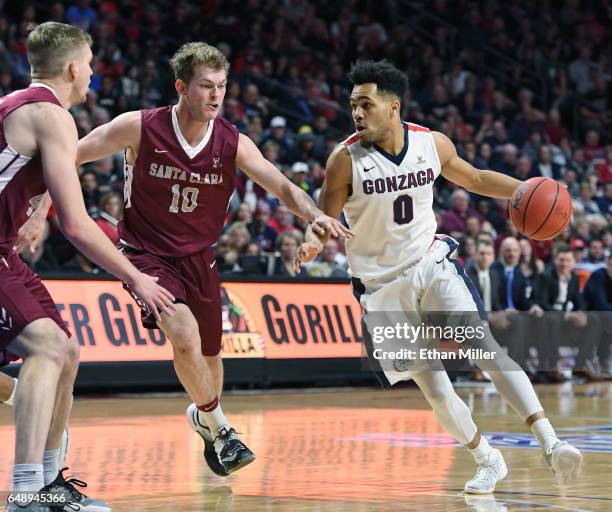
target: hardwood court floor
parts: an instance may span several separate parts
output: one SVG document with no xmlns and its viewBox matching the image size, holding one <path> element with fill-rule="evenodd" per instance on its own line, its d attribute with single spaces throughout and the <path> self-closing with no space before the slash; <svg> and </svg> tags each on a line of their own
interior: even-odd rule
<svg viewBox="0 0 612 512">
<path fill-rule="evenodd" d="M 459 392 L 473 410 L 480 429 L 493 436 L 492 444 L 501 446 L 511 473 L 499 486 L 495 497 L 465 498 L 461 488 L 475 471 L 470 455 L 442 431 L 416 387 L 383 392 L 379 390 L 352 390 L 277 392 L 225 395 L 224 409 L 257 456 L 257 461 L 225 480 L 210 473 L 201 457 L 202 441 L 190 431 L 183 414 L 189 400 L 183 396 L 122 396 L 100 399 L 76 399 L 71 427 L 70 467 L 89 484 L 88 492 L 111 503 L 115 512 L 224 511 L 270 512 L 333 511 L 475 511 L 479 512 L 540 510 L 565 511 L 612 511 L 612 384 L 540 386 L 537 390 L 561 437 L 571 440 L 584 451 L 586 465 L 582 479 L 563 496 L 519 420 L 491 388 L 461 388 Z M 10 409 L 0 405 L 0 490 L 9 488 L 13 440 Z"/>
</svg>

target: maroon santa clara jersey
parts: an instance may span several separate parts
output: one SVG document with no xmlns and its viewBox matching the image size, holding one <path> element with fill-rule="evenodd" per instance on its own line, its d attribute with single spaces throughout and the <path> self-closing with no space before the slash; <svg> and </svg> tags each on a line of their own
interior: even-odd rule
<svg viewBox="0 0 612 512">
<path fill-rule="evenodd" d="M 61 106 L 52 89 L 42 85 L 33 85 L 26 89 L 16 91 L 0 99 L 0 254 L 7 254 L 13 247 L 17 239 L 18 230 L 40 201 L 40 197 L 47 190 L 44 182 L 40 154 L 32 158 L 17 153 L 7 142 L 4 131 L 4 121 L 8 115 L 23 105 L 39 102 L 49 102 Z"/>
<path fill-rule="evenodd" d="M 119 224 L 119 235 L 126 244 L 153 254 L 163 256 L 181 257 L 196 253 L 215 243 L 221 234 L 230 198 L 235 188 L 235 164 L 239 134 L 236 127 L 221 117 L 209 122 L 206 134 L 197 147 L 191 147 L 180 132 L 175 106 L 141 111 L 141 140 L 135 165 L 125 164 L 125 209 L 124 218 Z"/>
</svg>

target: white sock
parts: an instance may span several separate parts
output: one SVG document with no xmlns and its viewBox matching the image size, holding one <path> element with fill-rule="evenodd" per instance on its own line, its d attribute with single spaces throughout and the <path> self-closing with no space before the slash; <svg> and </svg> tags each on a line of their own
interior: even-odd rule
<svg viewBox="0 0 612 512">
<path fill-rule="evenodd" d="M 472 449 L 467 448 L 474 458 L 475 462 L 479 465 L 483 464 L 488 458 L 491 452 L 491 448 L 489 444 L 487 439 L 481 433 L 480 441 L 477 447 Z"/>
<path fill-rule="evenodd" d="M 536 437 L 538 441 L 546 453 L 558 440 L 558 438 L 548 418 L 542 418 L 535 421 L 530 427 L 532 432 Z"/>
<path fill-rule="evenodd" d="M 13 406 L 13 403 L 17 387 L 18 379 L 13 379 L 15 383 L 13 390 L 9 398 L 5 401 L 4 402 L 6 405 Z"/>
<path fill-rule="evenodd" d="M 13 493 L 30 492 L 37 492 L 44 486 L 43 469 L 43 464 L 15 464 L 13 471 Z"/>
<path fill-rule="evenodd" d="M 58 477 L 59 471 L 60 450 L 59 448 L 55 450 L 44 451 L 43 456 L 44 482 L 45 485 L 49 485 L 51 483 Z"/>
<path fill-rule="evenodd" d="M 204 422 L 208 425 L 211 430 L 214 439 L 220 429 L 224 427 L 229 429 L 230 427 L 228 420 L 225 417 L 220 404 L 216 398 L 211 407 L 203 406 L 205 409 L 198 407 L 198 412 L 200 419 L 204 418 Z"/>
</svg>

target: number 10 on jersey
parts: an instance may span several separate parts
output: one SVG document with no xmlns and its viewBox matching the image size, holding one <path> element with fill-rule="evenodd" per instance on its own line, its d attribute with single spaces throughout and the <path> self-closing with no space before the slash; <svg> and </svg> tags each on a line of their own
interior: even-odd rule
<svg viewBox="0 0 612 512">
<path fill-rule="evenodd" d="M 181 194 L 180 184 L 175 184 L 172 188 L 173 195 L 171 204 L 169 208 L 169 212 L 174 213 L 179 213 L 179 202 L 180 204 L 180 209 L 182 212 L 189 213 L 193 212 L 198 205 L 197 200 L 199 192 L 199 189 L 194 187 L 184 187 Z"/>
</svg>

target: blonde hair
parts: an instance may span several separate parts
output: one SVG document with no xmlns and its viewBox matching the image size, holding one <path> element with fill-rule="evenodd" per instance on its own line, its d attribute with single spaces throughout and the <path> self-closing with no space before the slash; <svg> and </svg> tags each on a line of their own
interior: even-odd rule
<svg viewBox="0 0 612 512">
<path fill-rule="evenodd" d="M 230 64 L 222 52 L 215 47 L 202 42 L 191 42 L 182 45 L 172 58 L 170 62 L 176 80 L 182 80 L 185 84 L 189 84 L 195 73 L 195 68 L 199 65 L 203 65 L 216 71 L 225 70 L 226 74 L 229 72 Z"/>
<path fill-rule="evenodd" d="M 26 38 L 26 48 L 28 60 L 30 64 L 32 78 L 54 77 L 61 74 L 66 63 L 84 46 L 90 47 L 92 43 L 91 36 L 76 26 L 55 22 L 45 22 L 35 27 Z"/>
</svg>

